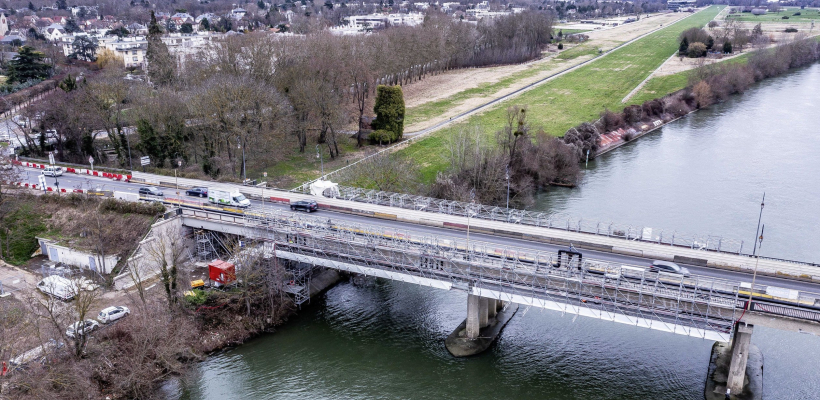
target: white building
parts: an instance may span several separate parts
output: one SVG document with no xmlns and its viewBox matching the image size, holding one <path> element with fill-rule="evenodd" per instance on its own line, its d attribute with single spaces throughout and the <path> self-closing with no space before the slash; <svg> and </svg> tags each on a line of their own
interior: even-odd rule
<svg viewBox="0 0 820 400">
<path fill-rule="evenodd" d="M 8 19 L 5 13 L 0 13 L 0 36 L 4 36 L 9 32 Z"/>
<path fill-rule="evenodd" d="M 399 26 L 397 25 L 416 26 L 422 24 L 424 20 L 424 15 L 420 13 L 407 13 L 405 14 L 375 14 L 355 16 L 346 17 L 347 25 L 352 28 L 361 30 L 369 28 L 378 28 L 388 25 Z"/>
</svg>

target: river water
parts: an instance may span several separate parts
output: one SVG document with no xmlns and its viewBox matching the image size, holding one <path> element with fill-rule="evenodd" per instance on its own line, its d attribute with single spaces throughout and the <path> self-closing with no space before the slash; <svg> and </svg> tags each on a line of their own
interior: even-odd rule
<svg viewBox="0 0 820 400">
<path fill-rule="evenodd" d="M 466 295 L 396 282 L 367 281 L 363 284 L 341 283 L 310 303 L 280 330 L 210 357 L 189 376 L 166 384 L 162 390 L 170 399 L 549 399 L 702 399 L 711 345 L 708 341 L 521 306 L 495 345 L 486 353 L 470 359 L 453 359 L 444 348 L 444 339 L 466 315 Z M 553 190 L 538 197 L 538 208 L 568 212 L 589 218 L 753 240 L 761 194 L 766 191 L 764 256 L 820 261 L 820 212 L 820 63 L 761 84 L 727 102 L 688 116 L 590 163 L 583 186 L 573 190 Z M 820 399 L 820 338 L 757 327 L 752 340 L 764 353 L 764 394 L 767 399 Z"/>
</svg>

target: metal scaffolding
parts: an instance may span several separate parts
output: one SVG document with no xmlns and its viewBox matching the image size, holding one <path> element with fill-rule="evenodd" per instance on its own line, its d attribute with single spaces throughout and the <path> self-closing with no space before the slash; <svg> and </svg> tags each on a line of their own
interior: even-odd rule
<svg viewBox="0 0 820 400">
<path fill-rule="evenodd" d="M 338 186 L 339 192 L 337 198 L 345 200 L 441 214 L 464 216 L 468 214 L 473 218 L 550 228 L 660 244 L 736 254 L 743 254 L 744 241 L 712 235 L 694 235 L 673 230 L 655 229 L 649 227 L 620 224 L 590 220 L 564 213 L 545 213 L 471 203 L 439 199 L 407 194 L 389 192 L 352 187 Z M 309 194 L 309 185 L 303 185 L 294 190 Z"/>
<path fill-rule="evenodd" d="M 727 338 L 745 305 L 740 282 L 700 276 L 686 277 L 650 271 L 643 267 L 617 264 L 537 250 L 537 244 L 530 248 L 408 231 L 279 211 L 257 211 L 238 216 L 191 210 L 185 211 L 186 217 L 213 221 L 220 230 L 236 226 L 244 235 L 275 244 L 278 258 L 446 289 L 458 289 L 479 295 L 640 326 L 705 338 Z M 816 295 L 801 292 L 792 305 L 777 305 L 789 309 L 788 313 L 758 306 L 760 311 L 820 321 L 820 311 L 800 307 L 815 303 Z M 754 291 L 766 291 L 766 286 L 756 285 Z"/>
</svg>

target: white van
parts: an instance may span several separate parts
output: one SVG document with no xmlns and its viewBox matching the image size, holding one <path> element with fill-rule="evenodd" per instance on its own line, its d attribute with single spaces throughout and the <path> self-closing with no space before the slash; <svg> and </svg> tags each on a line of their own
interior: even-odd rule
<svg viewBox="0 0 820 400">
<path fill-rule="evenodd" d="M 63 174 L 63 168 L 59 166 L 47 166 L 43 171 L 43 175 L 48 176 L 55 177 L 62 176 Z"/>
<path fill-rule="evenodd" d="M 57 275 L 53 275 L 45 278 L 37 284 L 38 289 L 44 293 L 64 301 L 68 301 L 75 297 L 75 296 L 79 290 L 78 284 L 71 280 Z"/>
<path fill-rule="evenodd" d="M 208 188 L 208 194 L 209 202 L 216 204 L 227 206 L 249 207 L 252 203 L 246 197 L 236 190 L 229 191 L 216 188 Z"/>
</svg>

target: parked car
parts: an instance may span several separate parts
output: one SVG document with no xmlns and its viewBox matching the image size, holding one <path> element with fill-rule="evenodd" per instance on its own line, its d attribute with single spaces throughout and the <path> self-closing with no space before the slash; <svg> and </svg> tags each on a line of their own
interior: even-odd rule
<svg viewBox="0 0 820 400">
<path fill-rule="evenodd" d="M 66 336 L 73 338 L 77 335 L 86 335 L 90 333 L 99 328 L 99 324 L 96 320 L 88 319 L 84 321 L 79 321 L 69 326 L 66 332 Z"/>
<path fill-rule="evenodd" d="M 53 177 L 63 176 L 63 168 L 58 166 L 49 166 L 43 169 L 43 175 Z"/>
<path fill-rule="evenodd" d="M 100 322 L 104 323 L 108 323 L 125 317 L 129 315 L 130 311 L 127 307 L 123 306 L 113 306 L 104 309 L 99 313 L 97 318 Z"/>
<path fill-rule="evenodd" d="M 159 196 L 163 196 L 163 192 L 157 188 L 152 186 L 148 186 L 150 187 L 143 187 L 139 188 L 139 194 L 142 195 Z"/>
<path fill-rule="evenodd" d="M 316 201 L 308 200 L 303 200 L 301 201 L 297 201 L 290 204 L 290 209 L 293 211 L 301 210 L 309 213 L 318 210 L 318 205 Z"/>
<path fill-rule="evenodd" d="M 650 267 L 650 271 L 655 272 L 663 272 L 667 273 L 683 275 L 685 277 L 690 277 L 690 272 L 687 268 L 679 266 L 675 263 L 666 261 L 655 260 Z"/>
<path fill-rule="evenodd" d="M 186 191 L 186 195 L 188 196 L 192 196 L 199 197 L 203 198 L 208 196 L 208 192 L 207 188 L 201 187 L 196 187 L 190 189 Z"/>
</svg>

